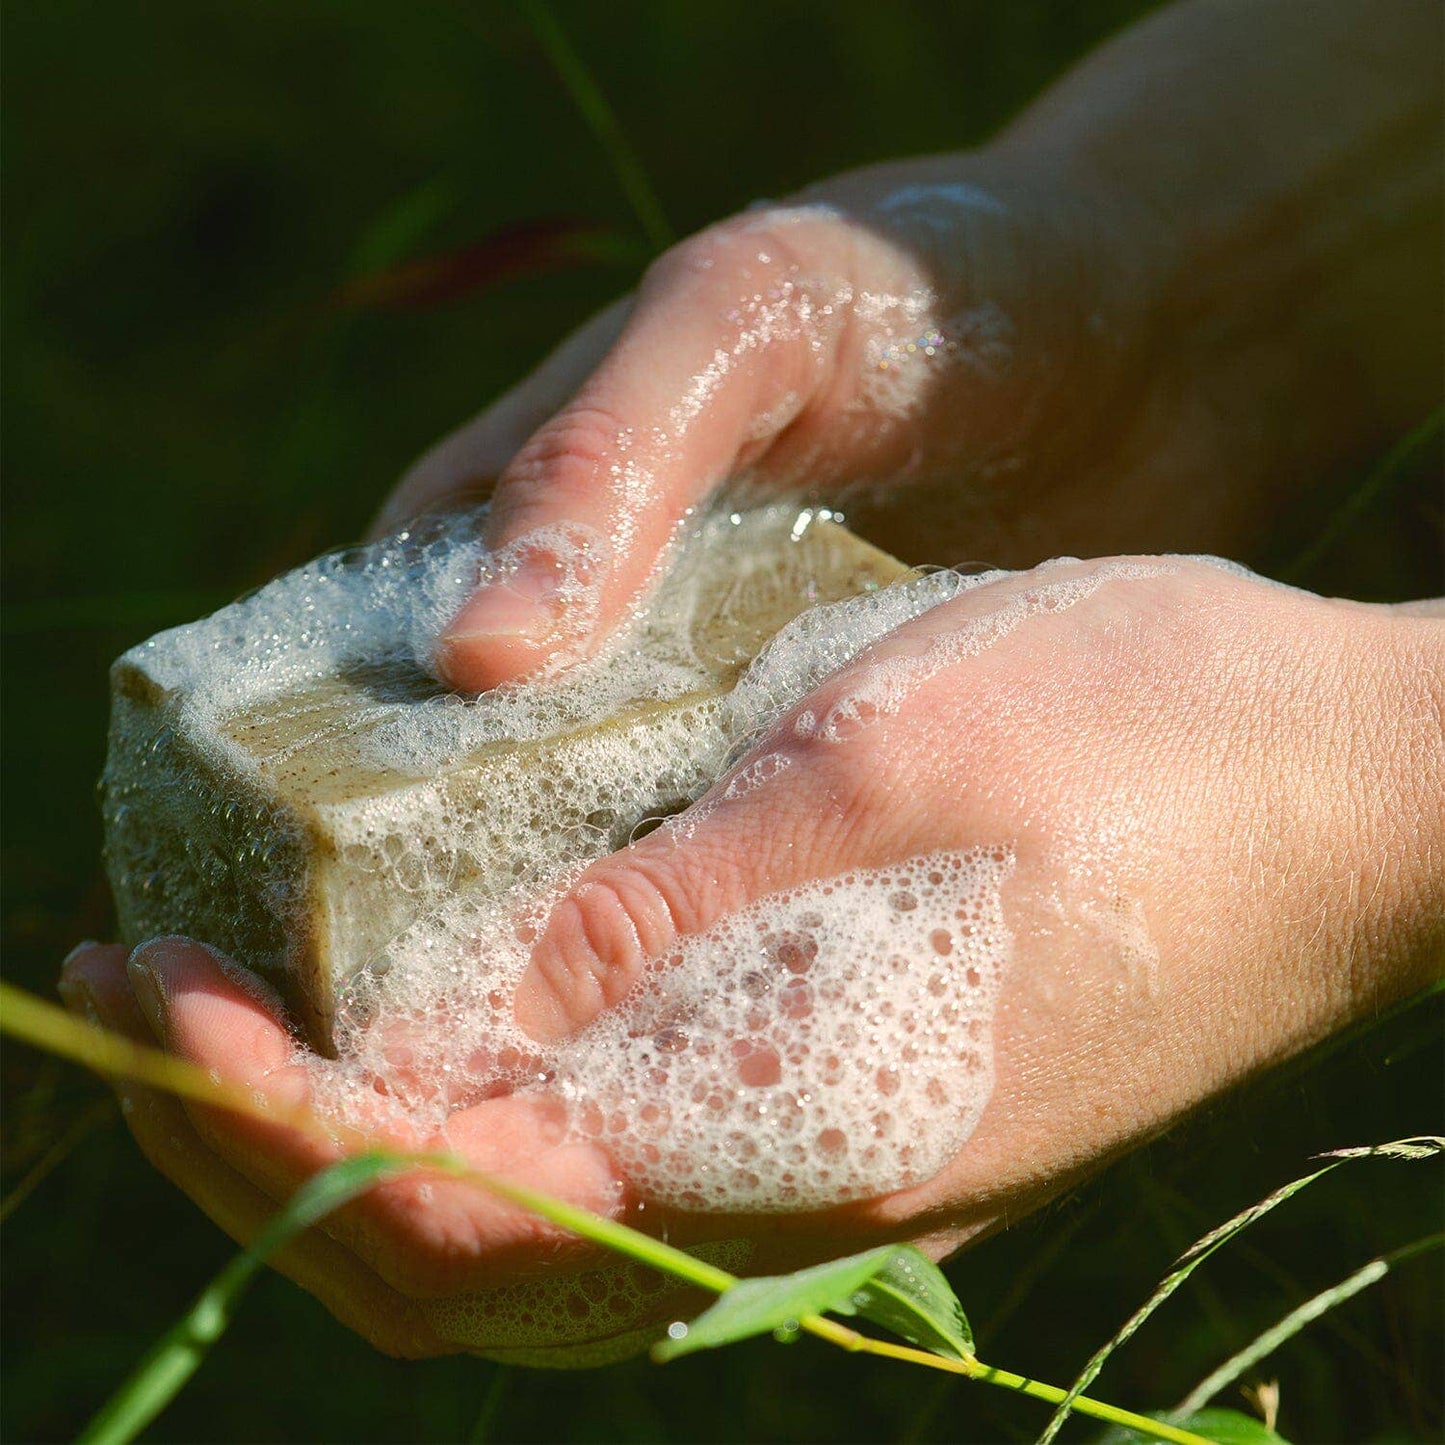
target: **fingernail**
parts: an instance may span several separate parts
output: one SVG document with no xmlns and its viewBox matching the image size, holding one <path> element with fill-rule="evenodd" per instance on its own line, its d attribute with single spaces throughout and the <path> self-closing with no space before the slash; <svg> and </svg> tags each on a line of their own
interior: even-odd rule
<svg viewBox="0 0 1445 1445">
<path fill-rule="evenodd" d="M 441 640 L 443 647 L 471 643 L 482 638 L 508 638 L 542 641 L 555 627 L 560 578 L 558 565 L 553 561 L 536 558 L 524 561 L 513 571 L 488 583 L 473 596 L 452 621 Z"/>
<path fill-rule="evenodd" d="M 162 977 L 168 960 L 182 947 L 190 947 L 174 939 L 163 938 L 144 942 L 134 950 L 127 962 L 127 971 L 136 1000 L 158 1040 L 164 1044 L 167 1036 L 167 991 Z"/>
<path fill-rule="evenodd" d="M 57 991 L 68 1009 L 83 1015 L 89 1023 L 100 1027 L 101 1021 L 98 1001 L 89 984 L 82 979 L 74 978 L 67 979 L 63 978 L 57 986 Z"/>
<path fill-rule="evenodd" d="M 62 962 L 62 971 L 68 969 L 81 953 L 99 946 L 99 941 L 91 939 L 85 939 L 75 945 L 67 954 Z"/>
</svg>

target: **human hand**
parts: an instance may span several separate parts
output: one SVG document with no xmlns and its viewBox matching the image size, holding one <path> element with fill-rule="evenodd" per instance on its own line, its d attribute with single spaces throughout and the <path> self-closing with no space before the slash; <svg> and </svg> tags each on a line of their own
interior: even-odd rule
<svg viewBox="0 0 1445 1445">
<path fill-rule="evenodd" d="M 883 508 L 874 538 L 905 557 L 926 535 L 930 560 L 972 552 L 1007 561 L 1037 549 L 1035 520 L 1021 516 L 1017 449 L 1036 446 L 1038 412 L 1050 417 L 1049 446 L 1062 452 L 1079 441 L 1079 428 L 1056 429 L 1059 415 L 1096 416 L 1115 377 L 1085 319 L 1107 309 L 1123 327 L 1127 284 L 1102 240 L 1100 218 L 1065 217 L 1066 202 L 1011 195 L 1008 177 L 965 181 L 951 162 L 895 165 L 811 189 L 788 203 L 751 210 L 682 242 L 650 268 L 637 294 L 590 322 L 521 385 L 421 460 L 383 508 L 376 530 L 390 531 L 418 512 L 473 500 L 493 487 L 487 540 L 498 554 L 497 581 L 476 593 L 439 642 L 438 668 L 449 681 L 477 691 L 594 650 L 644 593 L 681 522 L 725 486 L 751 500 L 781 491 L 848 504 L 852 518 Z"/>
<path fill-rule="evenodd" d="M 692 813 L 591 867 L 552 912 L 516 1000 L 518 1019 L 541 1042 L 577 1030 L 622 998 L 683 939 L 779 890 L 940 854 L 985 849 L 1010 860 L 1002 907 L 1012 944 L 989 1037 L 958 1042 L 992 1054 L 992 1091 L 974 1132 L 935 1176 L 828 1209 L 756 1218 L 659 1210 L 622 1179 L 603 1142 L 566 1133 L 557 1101 L 527 1093 L 460 1108 L 440 1140 L 484 1168 L 679 1240 L 751 1237 L 762 1245 L 753 1268 L 784 1268 L 887 1238 L 915 1238 L 937 1256 L 1029 1207 L 1225 1087 L 1429 981 L 1445 941 L 1442 817 L 1445 620 L 1315 598 L 1193 560 L 1141 558 L 1120 563 L 1061 563 L 973 588 L 890 634 L 783 719 Z M 467 1294 L 542 1275 L 556 1285 L 596 1259 L 554 1229 L 455 1180 L 409 1178 L 381 1186 L 296 1247 L 282 1266 L 382 1348 L 414 1355 L 465 1346 L 505 1353 L 510 1339 Z M 195 946 L 164 940 L 137 951 L 128 984 L 121 950 L 91 947 L 68 960 L 63 988 L 71 1004 L 284 1102 L 303 1102 L 310 1081 L 281 1025 Z M 151 1157 L 230 1231 L 244 1238 L 328 1152 L 295 1132 L 131 1091 L 130 1123 Z M 631 1318 L 586 1319 L 582 1337 L 676 1311 L 677 1301 L 633 1296 Z M 898 1099 L 921 1083 L 904 1071 L 878 1093 Z"/>
<path fill-rule="evenodd" d="M 1439 393 L 1440 105 L 1435 6 L 1400 5 L 1386 28 L 1366 0 L 1331 0 L 1309 8 L 1216 0 L 1167 6 L 1098 49 L 989 144 L 970 152 L 865 168 L 708 228 L 660 258 L 635 294 L 586 325 L 531 377 L 425 456 L 387 502 L 378 529 L 495 489 L 490 539 L 503 553 L 496 582 L 465 605 L 439 644 L 438 670 L 456 686 L 477 691 L 596 647 L 645 588 L 681 518 L 729 481 L 843 503 L 858 530 L 909 562 L 1030 565 L 1047 555 L 1185 551 L 1258 559 L 1279 513 L 1319 480 L 1362 467 L 1435 405 Z"/>
</svg>

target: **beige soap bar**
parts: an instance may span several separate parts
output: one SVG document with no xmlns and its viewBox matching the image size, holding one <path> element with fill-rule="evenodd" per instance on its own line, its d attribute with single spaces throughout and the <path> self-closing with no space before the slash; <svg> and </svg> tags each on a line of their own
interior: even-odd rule
<svg viewBox="0 0 1445 1445">
<path fill-rule="evenodd" d="M 314 1047 L 331 1049 L 338 997 L 357 970 L 383 968 L 391 941 L 462 890 L 524 894 L 568 867 L 622 846 L 645 821 L 676 811 L 701 794 L 725 766 L 732 741 L 725 699 L 745 666 L 775 633 L 805 608 L 892 583 L 905 568 L 824 517 L 774 511 L 715 521 L 695 539 L 618 649 L 561 682 L 466 699 L 452 695 L 417 660 L 419 648 L 476 575 L 476 531 L 398 539 L 312 564 L 203 621 L 162 634 L 122 656 L 113 669 L 112 729 L 104 786 L 107 862 L 125 940 L 181 931 L 213 943 L 277 985 Z"/>
</svg>

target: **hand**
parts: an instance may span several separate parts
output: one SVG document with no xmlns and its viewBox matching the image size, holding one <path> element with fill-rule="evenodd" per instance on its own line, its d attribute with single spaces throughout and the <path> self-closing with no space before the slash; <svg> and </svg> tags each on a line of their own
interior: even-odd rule
<svg viewBox="0 0 1445 1445">
<path fill-rule="evenodd" d="M 887 1238 L 914 1238 L 938 1256 L 1036 1203 L 1221 1089 L 1429 981 L 1445 943 L 1445 824 L 1436 805 L 1445 788 L 1445 620 L 1311 597 L 1194 560 L 1147 559 L 1058 564 L 973 589 L 892 633 L 781 721 L 731 777 L 759 758 L 779 759 L 751 791 L 720 783 L 693 814 L 594 865 L 552 914 L 516 1000 L 519 1019 L 540 1040 L 575 1031 L 624 996 L 674 942 L 776 890 L 942 851 L 990 848 L 1013 860 L 1002 900 L 1013 945 L 992 1030 L 993 1090 L 974 1134 L 935 1178 L 830 1210 L 755 1219 L 648 1210 L 599 1144 L 564 1141 L 555 1103 L 522 1095 L 479 1102 L 454 1114 L 443 1141 L 485 1168 L 678 1239 L 752 1237 L 763 1245 L 750 1269 L 783 1268 Z M 596 1259 L 546 1225 L 453 1180 L 406 1178 L 374 1190 L 293 1249 L 281 1266 L 380 1347 L 409 1355 L 465 1346 L 503 1353 L 517 1339 L 469 1293 L 545 1273 L 566 1323 L 567 1278 Z M 308 1085 L 285 1030 L 198 946 L 167 939 L 138 949 L 127 978 L 121 949 L 90 947 L 68 960 L 62 989 L 72 1005 L 268 1095 L 299 1103 Z M 147 1153 L 226 1228 L 243 1238 L 329 1153 L 296 1133 L 129 1089 L 128 1119 Z M 584 1319 L 582 1338 L 677 1311 L 676 1301 L 642 1298 L 630 1318 Z"/>
<path fill-rule="evenodd" d="M 476 593 L 442 637 L 437 664 L 449 681 L 477 691 L 595 648 L 645 591 L 681 522 L 727 483 L 736 495 L 794 491 L 801 498 L 847 499 L 851 518 L 883 508 L 872 533 L 903 556 L 910 553 L 897 522 L 909 518 L 937 557 L 959 556 L 962 547 L 1000 561 L 1051 548 L 1057 527 L 1038 540 L 1037 520 L 1058 509 L 1053 500 L 1020 516 L 1022 450 L 1035 477 L 1044 472 L 1036 423 L 1044 417 L 1056 462 L 1088 453 L 1081 426 L 1056 427 L 1060 416 L 1099 418 L 1123 387 L 1119 334 L 1106 342 L 1088 331 L 1106 311 L 1119 332 L 1136 331 L 1126 257 L 1120 266 L 1106 238 L 1122 221 L 1065 213 L 1066 203 L 1029 197 L 973 160 L 961 177 L 957 163 L 913 162 L 814 188 L 788 203 L 744 213 L 680 244 L 651 267 L 638 293 L 586 325 L 528 380 L 423 459 L 401 483 L 376 524 L 387 531 L 416 513 L 493 492 L 487 540 L 504 557 L 502 580 Z M 580 605 L 560 586 L 558 532 L 586 553 L 590 584 Z"/>
<path fill-rule="evenodd" d="M 858 530 L 910 562 L 1030 565 L 1048 555 L 1183 551 L 1258 558 L 1279 512 L 1324 477 L 1362 467 L 1435 405 L 1439 389 L 1440 244 L 1437 14 L 1432 4 L 1400 5 L 1385 28 L 1364 0 L 1328 0 L 1310 8 L 1216 0 L 1168 7 L 1098 50 L 990 144 L 972 152 L 864 168 L 709 228 L 660 258 L 632 297 L 587 324 L 530 378 L 424 457 L 385 506 L 379 527 L 495 489 L 489 536 L 511 568 L 464 607 L 440 642 L 438 669 L 459 688 L 480 690 L 597 646 L 645 588 L 680 520 L 727 482 L 843 503 Z M 580 599 L 557 585 L 556 529 L 587 551 L 592 584 Z"/>
</svg>

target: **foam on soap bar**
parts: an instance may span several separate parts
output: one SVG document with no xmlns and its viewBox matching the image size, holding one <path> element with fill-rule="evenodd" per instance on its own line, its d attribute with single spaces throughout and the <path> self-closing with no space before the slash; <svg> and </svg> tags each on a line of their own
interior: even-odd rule
<svg viewBox="0 0 1445 1445">
<path fill-rule="evenodd" d="M 606 652 L 555 677 L 467 698 L 438 683 L 430 668 L 433 642 L 480 578 L 503 584 L 525 555 L 544 553 L 555 567 L 566 625 L 584 626 L 611 554 L 604 541 L 581 528 L 546 528 L 495 554 L 481 546 L 482 514 L 448 518 L 305 566 L 203 621 L 162 634 L 124 655 L 114 667 L 110 749 L 104 781 L 107 863 L 126 940 L 179 930 L 203 937 L 278 985 L 316 1047 L 332 1047 L 337 995 L 351 976 L 387 966 L 390 947 L 421 919 L 463 893 L 487 897 L 535 894 L 570 866 L 624 845 L 640 822 L 678 811 L 720 773 L 732 738 L 720 703 L 742 668 L 776 631 L 805 607 L 883 585 L 904 569 L 817 513 L 789 507 L 708 517 L 677 544 L 668 574 Z"/>
</svg>

